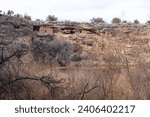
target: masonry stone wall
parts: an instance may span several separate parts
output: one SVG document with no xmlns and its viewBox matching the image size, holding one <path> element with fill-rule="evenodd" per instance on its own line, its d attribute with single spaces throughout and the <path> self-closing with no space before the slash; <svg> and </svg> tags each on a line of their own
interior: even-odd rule
<svg viewBox="0 0 150 117">
<path fill-rule="evenodd" d="M 39 30 L 39 32 L 52 35 L 54 32 L 53 28 L 49 27 L 45 27 L 47 26 L 43 27 L 45 26 L 41 26 Z"/>
</svg>

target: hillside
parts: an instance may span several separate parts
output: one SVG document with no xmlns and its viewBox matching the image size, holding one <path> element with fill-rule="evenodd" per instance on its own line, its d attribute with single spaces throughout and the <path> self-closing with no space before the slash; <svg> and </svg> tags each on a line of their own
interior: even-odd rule
<svg viewBox="0 0 150 117">
<path fill-rule="evenodd" d="M 91 24 L 87 23 L 65 22 L 38 23 L 21 18 L 3 15 L 0 18 L 0 89 L 0 98 L 3 99 L 150 99 L 149 82 L 150 84 L 150 25 L 146 24 L 133 24 L 129 23 L 119 24 Z"/>
</svg>

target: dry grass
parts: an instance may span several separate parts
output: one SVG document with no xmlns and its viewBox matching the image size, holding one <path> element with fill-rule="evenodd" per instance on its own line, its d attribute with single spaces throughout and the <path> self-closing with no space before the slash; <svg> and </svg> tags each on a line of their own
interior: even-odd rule
<svg viewBox="0 0 150 117">
<path fill-rule="evenodd" d="M 144 64 L 139 62 L 138 65 L 134 66 L 129 66 L 128 61 L 125 62 L 127 63 L 123 66 L 118 66 L 118 65 L 114 63 L 116 62 L 114 58 L 109 56 L 109 59 L 106 59 L 106 64 L 105 66 L 93 67 L 87 67 L 82 66 L 78 67 L 67 67 L 61 68 L 63 67 L 58 67 L 42 66 L 46 68 L 41 68 L 42 65 L 37 66 L 36 64 L 36 69 L 40 69 L 37 76 L 47 75 L 49 74 L 56 80 L 60 80 L 62 81 L 58 84 L 50 84 L 52 85 L 44 84 L 39 81 L 26 80 L 17 82 L 5 87 L 6 90 L 1 90 L 1 99 L 80 99 L 134 99 L 150 99 L 150 90 L 149 92 L 150 84 L 150 68 L 149 64 Z M 30 69 L 28 73 L 28 76 L 30 73 L 30 77 L 35 73 L 34 69 Z M 29 67 L 35 68 L 35 66 L 30 65 L 32 66 Z"/>
</svg>

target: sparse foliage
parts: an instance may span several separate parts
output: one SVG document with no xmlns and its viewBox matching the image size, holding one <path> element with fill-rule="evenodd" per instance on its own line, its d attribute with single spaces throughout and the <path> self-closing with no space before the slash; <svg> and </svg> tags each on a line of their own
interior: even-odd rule
<svg viewBox="0 0 150 117">
<path fill-rule="evenodd" d="M 29 75 L 25 76 L 20 75 L 20 69 L 21 65 L 23 65 L 22 61 L 20 60 L 21 56 L 25 55 L 29 50 L 24 46 L 24 44 L 19 45 L 19 43 L 18 42 L 15 46 L 11 43 L 6 45 L 2 43 L 0 45 L 0 95 L 0 99 L 35 99 L 37 98 L 32 95 L 34 95 L 32 91 L 34 89 L 35 83 L 39 83 L 39 86 L 43 88 L 43 87 L 47 88 L 48 92 L 48 96 L 47 98 L 51 99 L 55 99 L 56 94 L 60 92 L 57 91 L 62 87 L 59 87 L 60 82 L 61 84 L 61 78 L 60 80 L 56 80 L 55 77 L 49 74 L 50 75 L 36 77 L 28 76 Z M 1 38 L 0 40 L 2 41 Z M 9 49 L 10 47 L 10 51 Z M 14 53 L 13 51 L 14 49 Z M 34 80 L 34 84 L 33 82 Z"/>
<path fill-rule="evenodd" d="M 45 22 L 41 19 L 36 19 L 35 22 L 39 24 L 43 23 Z"/>
<path fill-rule="evenodd" d="M 69 62 L 72 59 L 71 56 L 73 53 L 75 49 L 73 45 L 62 40 L 53 39 L 53 37 L 49 36 L 51 37 L 48 37 L 44 39 L 41 38 L 43 37 L 38 37 L 33 40 L 33 44 L 34 44 L 36 48 L 33 53 L 36 60 L 40 62 L 46 63 L 47 62 L 51 62 L 53 60 L 57 60 L 58 64 L 62 66 L 66 65 L 68 61 Z"/>
<path fill-rule="evenodd" d="M 122 23 L 127 23 L 127 20 L 123 20 L 125 21 L 122 21 Z"/>
<path fill-rule="evenodd" d="M 21 18 L 22 18 L 24 17 L 20 14 L 15 14 L 14 17 Z"/>
<path fill-rule="evenodd" d="M 112 19 L 112 23 L 115 24 L 121 23 L 121 19 L 116 17 Z"/>
<path fill-rule="evenodd" d="M 139 24 L 140 22 L 136 19 L 135 21 L 134 19 L 134 24 Z"/>
<path fill-rule="evenodd" d="M 145 23 L 150 24 L 150 20 L 149 20 Z"/>
<path fill-rule="evenodd" d="M 58 19 L 56 16 L 52 15 L 48 15 L 47 19 L 45 19 L 49 22 L 57 21 Z"/>
<path fill-rule="evenodd" d="M 15 13 L 13 11 L 9 10 L 8 9 L 7 14 L 9 16 L 11 16 Z"/>
<path fill-rule="evenodd" d="M 0 16 L 2 16 L 2 11 L 0 9 Z"/>
<path fill-rule="evenodd" d="M 90 20 L 92 24 L 97 23 L 95 24 L 100 23 L 104 23 L 106 22 L 102 19 L 104 18 L 96 17 L 98 18 L 93 18 Z"/>
<path fill-rule="evenodd" d="M 31 21 L 31 16 L 27 15 L 24 15 L 24 19 L 25 19 L 29 21 Z"/>
</svg>

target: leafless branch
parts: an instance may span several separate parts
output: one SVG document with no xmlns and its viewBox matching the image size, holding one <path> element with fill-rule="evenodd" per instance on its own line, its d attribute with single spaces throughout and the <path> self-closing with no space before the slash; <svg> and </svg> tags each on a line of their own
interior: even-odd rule
<svg viewBox="0 0 150 117">
<path fill-rule="evenodd" d="M 44 83 L 48 83 L 51 84 L 56 83 L 56 84 L 61 82 L 61 80 L 59 80 L 57 81 L 51 78 L 48 78 L 47 76 L 47 78 L 43 76 L 43 77 L 40 78 L 36 77 L 35 78 L 27 77 L 18 78 L 9 82 L 9 83 L 4 84 L 0 87 L 3 87 L 9 85 L 18 81 L 25 80 L 31 80 L 40 81 Z"/>
<path fill-rule="evenodd" d="M 80 99 L 83 100 L 85 95 L 85 94 L 89 93 L 96 88 L 100 86 L 98 85 L 96 85 L 91 88 L 87 90 L 86 90 L 89 84 L 90 83 L 86 83 L 86 85 L 84 87 L 83 92 Z"/>
</svg>

